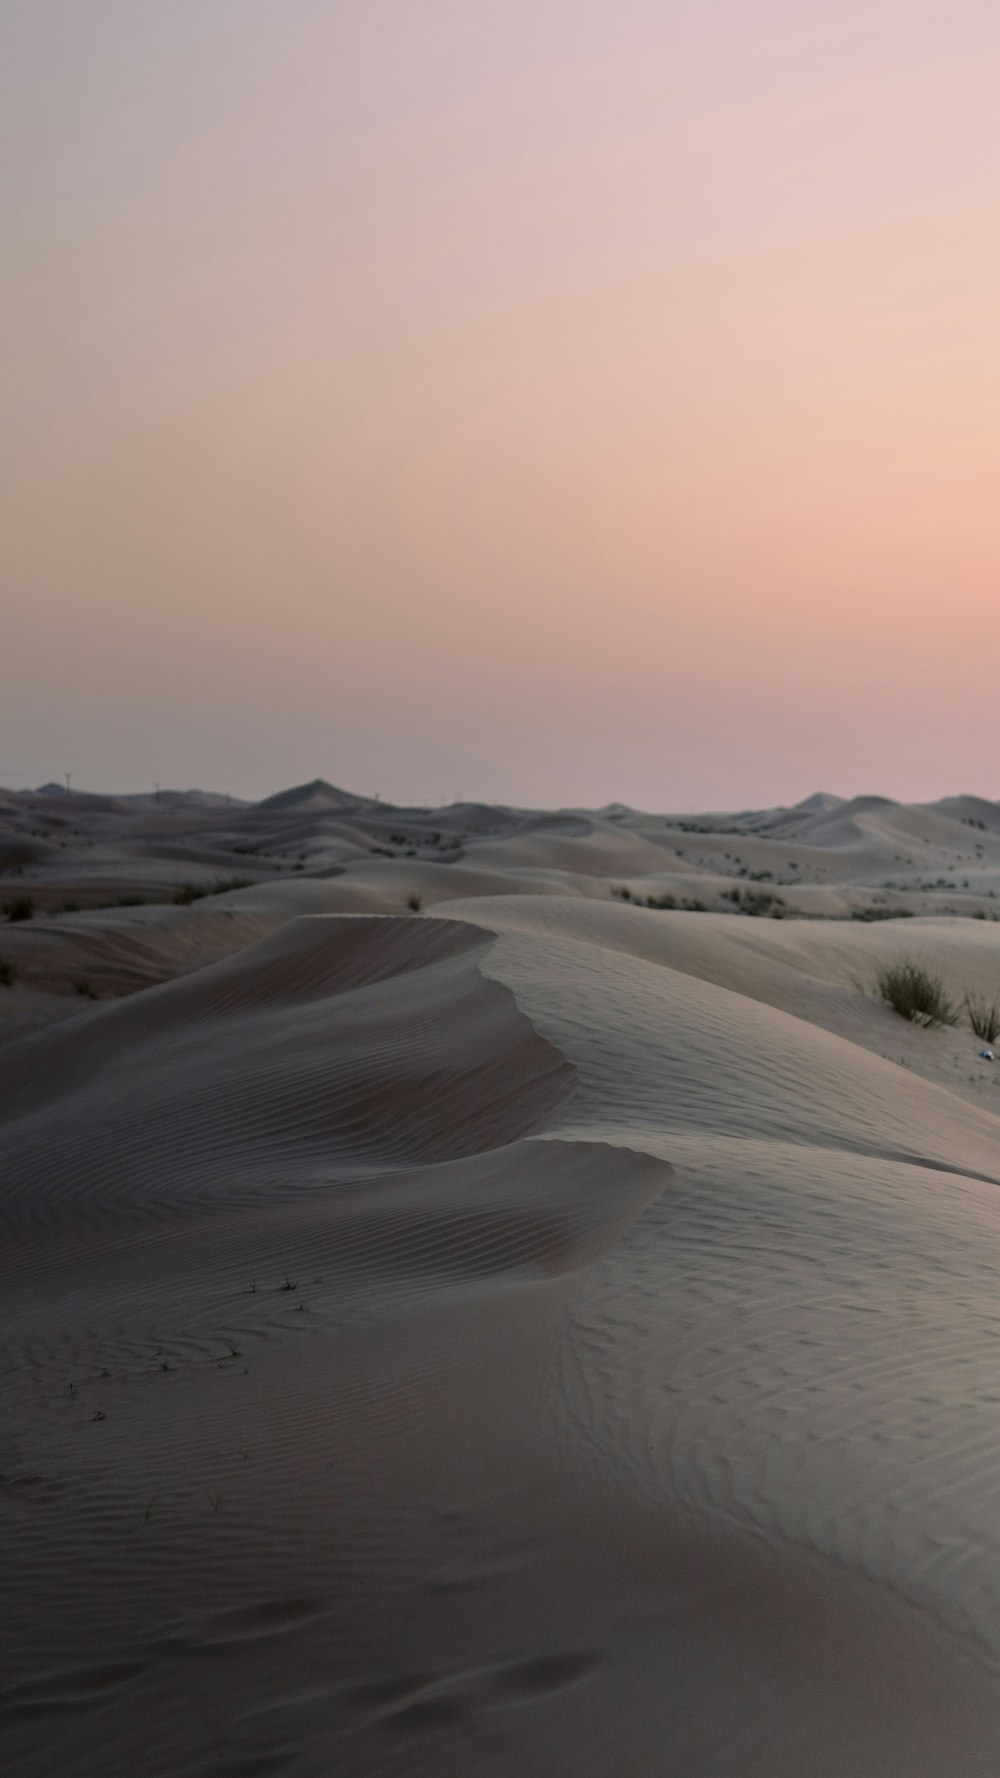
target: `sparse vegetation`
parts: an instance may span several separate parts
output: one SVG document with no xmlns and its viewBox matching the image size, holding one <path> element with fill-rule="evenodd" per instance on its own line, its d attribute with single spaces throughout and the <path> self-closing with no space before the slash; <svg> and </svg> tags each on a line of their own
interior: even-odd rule
<svg viewBox="0 0 1000 1778">
<path fill-rule="evenodd" d="M 679 897 L 668 891 L 649 895 L 645 898 L 636 894 L 626 886 L 612 886 L 611 894 L 636 907 L 646 907 L 656 910 L 708 911 L 706 903 L 695 897 Z"/>
<path fill-rule="evenodd" d="M 13 965 L 8 961 L 0 959 L 0 985 L 8 988 L 12 986 L 15 978 L 15 970 Z"/>
<path fill-rule="evenodd" d="M 3 911 L 9 923 L 25 921 L 33 918 L 35 907 L 34 899 L 30 896 L 19 896 L 3 904 Z"/>
<path fill-rule="evenodd" d="M 97 999 L 97 994 L 91 983 L 85 978 L 76 978 L 73 983 L 74 992 L 79 996 L 95 1000 Z"/>
<path fill-rule="evenodd" d="M 875 975 L 875 990 L 879 998 L 905 1019 L 928 1028 L 957 1024 L 957 1008 L 948 997 L 940 979 L 914 958 L 904 958 L 898 961 L 884 963 L 878 966 Z"/>
<path fill-rule="evenodd" d="M 59 913 L 89 912 L 113 908 L 127 908 L 150 905 L 156 900 L 133 892 L 108 899 L 89 902 L 85 906 L 76 900 L 66 901 L 53 911 Z"/>
<path fill-rule="evenodd" d="M 964 1007 L 971 1028 L 974 1034 L 988 1043 L 993 1044 L 1000 1036 L 1000 1003 L 982 996 L 971 995 L 967 993 L 964 998 Z"/>
<path fill-rule="evenodd" d="M 198 899 L 206 897 L 210 891 L 206 888 L 187 884 L 179 887 L 173 892 L 172 901 L 175 905 L 187 905 Z"/>
<path fill-rule="evenodd" d="M 414 912 L 419 912 L 422 905 L 422 897 L 417 893 L 412 893 L 407 900 L 407 907 Z"/>
<path fill-rule="evenodd" d="M 235 876 L 227 879 L 221 879 L 211 886 L 207 893 L 212 895 L 216 895 L 252 886 L 252 879 Z"/>
<path fill-rule="evenodd" d="M 783 899 L 773 891 L 762 889 L 754 890 L 735 888 L 722 891 L 722 898 L 731 901 L 738 912 L 753 917 L 762 917 L 783 918 L 786 911 L 786 905 Z"/>
<path fill-rule="evenodd" d="M 912 910 L 900 907 L 890 907 L 870 906 L 862 908 L 855 908 L 851 910 L 851 918 L 856 921 L 867 922 L 872 922 L 913 917 Z"/>
</svg>

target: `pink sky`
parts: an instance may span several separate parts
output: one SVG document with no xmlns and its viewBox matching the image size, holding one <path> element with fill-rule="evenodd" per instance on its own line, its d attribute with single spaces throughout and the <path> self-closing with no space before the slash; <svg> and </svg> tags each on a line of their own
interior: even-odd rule
<svg viewBox="0 0 1000 1778">
<path fill-rule="evenodd" d="M 94 789 L 199 784 L 255 796 L 316 774 L 401 800 L 465 794 L 518 802 L 730 807 L 792 801 L 818 787 L 928 798 L 959 789 L 1000 796 L 995 757 L 1000 561 L 1000 230 L 1000 13 L 984 4 L 867 0 L 814 8 L 780 0 L 507 0 L 503 7 L 457 0 L 7 0 L 0 32 L 7 376 L 0 524 L 5 557 L 0 699 L 0 783 L 24 785 L 64 773 Z"/>
</svg>

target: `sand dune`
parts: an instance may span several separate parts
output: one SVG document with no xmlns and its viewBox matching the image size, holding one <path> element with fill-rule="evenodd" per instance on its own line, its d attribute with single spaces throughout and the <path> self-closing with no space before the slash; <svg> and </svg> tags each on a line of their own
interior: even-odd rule
<svg viewBox="0 0 1000 1778">
<path fill-rule="evenodd" d="M 976 798 L 923 808 L 819 795 L 794 810 L 683 817 L 632 811 L 388 810 L 319 781 L 251 809 L 207 798 L 0 797 L 2 843 L 27 850 L 3 877 L 4 900 L 35 904 L 0 931 L 13 979 L 0 989 L 0 1105 L 6 1634 L 0 1698 L 6 1769 L 26 1778 L 346 1773 L 461 1778 L 506 1774 L 992 1778 L 1000 1765 L 1000 1551 L 994 1481 L 1000 1426 L 1000 1124 L 997 1074 L 967 1025 L 932 1031 L 906 1023 L 867 991 L 880 960 L 919 952 L 956 998 L 969 989 L 1000 999 L 1000 819 Z"/>
</svg>

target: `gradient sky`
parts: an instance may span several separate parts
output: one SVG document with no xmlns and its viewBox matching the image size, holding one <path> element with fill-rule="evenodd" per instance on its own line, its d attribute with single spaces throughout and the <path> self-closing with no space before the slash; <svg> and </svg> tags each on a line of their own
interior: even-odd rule
<svg viewBox="0 0 1000 1778">
<path fill-rule="evenodd" d="M 776 0 L 4 0 L 0 15 L 6 409 L 0 487 L 4 604 L 0 661 L 0 783 L 22 787 L 70 771 L 81 788 L 136 789 L 159 782 L 261 795 L 315 774 L 401 801 L 465 794 L 524 803 L 723 808 L 791 801 L 817 788 L 925 798 L 963 789 L 1000 797 L 1000 127 L 1000 13 L 992 1 L 846 0 L 831 7 Z"/>
</svg>

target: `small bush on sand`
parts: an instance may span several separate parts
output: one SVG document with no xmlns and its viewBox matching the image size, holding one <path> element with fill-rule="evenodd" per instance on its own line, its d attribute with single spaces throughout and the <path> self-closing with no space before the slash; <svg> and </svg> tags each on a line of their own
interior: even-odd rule
<svg viewBox="0 0 1000 1778">
<path fill-rule="evenodd" d="M 7 987 L 12 987 L 15 976 L 14 966 L 8 961 L 0 960 L 0 985 Z"/>
<path fill-rule="evenodd" d="M 409 896 L 407 900 L 407 907 L 414 912 L 419 912 L 422 905 L 422 900 L 420 894 L 414 893 Z"/>
<path fill-rule="evenodd" d="M 972 996 L 965 994 L 964 1005 L 970 1026 L 975 1035 L 989 1043 L 994 1043 L 1000 1035 L 1000 1005 L 996 1000 L 988 1001 L 985 996 Z"/>
<path fill-rule="evenodd" d="M 182 886 L 175 890 L 172 900 L 175 905 L 187 905 L 198 899 L 206 897 L 209 891 L 205 888 L 188 884 Z"/>
<path fill-rule="evenodd" d="M 3 911 L 10 923 L 33 919 L 35 903 L 31 896 L 19 896 L 3 904 Z"/>
<path fill-rule="evenodd" d="M 96 999 L 97 995 L 91 983 L 84 978 L 79 978 L 74 981 L 73 985 L 75 993 L 79 996 L 91 999 Z"/>
<path fill-rule="evenodd" d="M 902 1017 L 926 1027 L 957 1024 L 958 1011 L 946 994 L 942 981 L 914 958 L 905 958 L 899 961 L 882 963 L 876 970 L 875 989 L 878 996 Z"/>
<path fill-rule="evenodd" d="M 740 912 L 755 917 L 764 917 L 769 916 L 779 918 L 783 917 L 785 904 L 782 898 L 769 890 L 744 890 L 740 904 Z"/>
<path fill-rule="evenodd" d="M 236 876 L 218 880 L 207 893 L 217 895 L 252 886 L 252 879 Z"/>
</svg>

